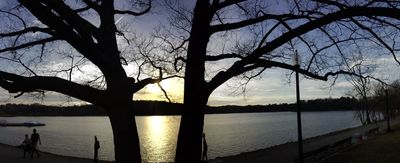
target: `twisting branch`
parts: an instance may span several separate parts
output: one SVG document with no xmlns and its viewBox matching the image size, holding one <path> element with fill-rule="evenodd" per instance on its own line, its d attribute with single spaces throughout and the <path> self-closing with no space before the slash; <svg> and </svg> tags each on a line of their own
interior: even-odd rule
<svg viewBox="0 0 400 163">
<path fill-rule="evenodd" d="M 222 24 L 214 25 L 213 24 L 210 28 L 211 33 L 214 33 L 224 31 L 232 30 L 242 28 L 251 25 L 255 24 L 268 20 L 273 20 L 292 19 L 309 18 L 301 15 L 286 14 L 278 15 L 268 14 L 264 14 L 264 15 L 254 18 L 252 18 L 244 20 L 238 22 Z"/>
<path fill-rule="evenodd" d="M 378 42 L 382 44 L 392 55 L 395 61 L 399 64 L 400 64 L 400 61 L 398 60 L 394 51 L 385 41 L 381 39 L 377 33 L 376 33 L 371 29 L 365 26 L 353 18 L 350 18 L 350 20 L 362 29 L 369 32 L 372 36 L 373 35 L 376 40 L 378 40 Z"/>
<path fill-rule="evenodd" d="M 144 88 L 146 85 L 151 84 L 155 84 L 161 82 L 163 80 L 164 80 L 172 78 L 183 78 L 182 76 L 174 75 L 166 77 L 160 79 L 148 78 L 138 81 L 135 83 L 133 82 L 136 81 L 132 78 L 130 78 L 132 81 L 132 87 L 130 89 L 131 92 L 134 93 Z"/>
<path fill-rule="evenodd" d="M 9 37 L 16 36 L 28 33 L 32 32 L 30 33 L 41 32 L 46 33 L 54 36 L 54 32 L 52 31 L 48 28 L 32 27 L 28 27 L 23 29 L 22 30 L 10 32 L 8 33 L 0 33 L 0 38 L 3 37 Z"/>
<path fill-rule="evenodd" d="M 149 0 L 149 3 L 147 4 L 147 8 L 146 8 L 142 11 L 137 12 L 128 10 L 114 10 L 114 14 L 125 14 L 134 16 L 138 16 L 148 13 L 152 7 L 152 0 Z"/>
<path fill-rule="evenodd" d="M 87 5 L 89 5 L 87 6 L 94 10 L 98 12 L 99 12 L 100 8 L 99 10 L 100 5 L 99 7 L 98 3 L 100 0 L 93 1 L 91 0 L 83 0 L 83 2 Z"/>
<path fill-rule="evenodd" d="M 54 37 L 50 37 L 48 38 L 42 39 L 34 41 L 33 41 L 26 43 L 15 46 L 3 48 L 4 49 L 0 49 L 0 53 L 6 52 L 9 51 L 13 51 L 25 48 L 34 46 L 38 45 L 42 45 L 46 43 L 58 40 L 60 40 L 60 38 Z"/>
<path fill-rule="evenodd" d="M 157 84 L 158 86 L 164 94 L 164 95 L 170 103 L 172 102 L 168 95 L 166 91 L 162 86 L 159 81 Z"/>
<path fill-rule="evenodd" d="M 20 20 L 21 22 L 24 26 L 24 28 L 27 28 L 27 25 L 25 21 L 18 15 L 11 12 L 7 11 L 0 10 L 0 13 L 5 13 L 13 16 Z"/>
<path fill-rule="evenodd" d="M 205 58 L 206 61 L 216 61 L 224 59 L 228 59 L 235 58 L 241 59 L 244 57 L 236 53 L 229 53 L 227 54 L 222 54 L 214 56 L 207 55 Z"/>
<path fill-rule="evenodd" d="M 229 6 L 232 5 L 238 4 L 238 3 L 246 1 L 244 0 L 226 0 L 222 2 L 216 1 L 218 0 L 214 0 L 212 6 L 212 10 L 216 11 Z"/>
<path fill-rule="evenodd" d="M 178 69 L 178 65 L 177 65 L 179 61 L 186 62 L 186 59 L 182 57 L 177 57 L 174 61 L 174 67 L 175 71 L 180 72 L 178 71 L 182 70 L 183 66 L 179 68 Z"/>
<path fill-rule="evenodd" d="M 31 92 L 44 91 L 53 91 L 63 93 L 63 94 L 75 97 L 79 99 L 93 103 L 98 103 L 102 101 L 99 95 L 103 93 L 101 90 L 96 89 L 89 86 L 82 85 L 63 79 L 56 77 L 39 76 L 27 77 L 22 76 L 2 71 L 0 71 L 0 87 L 5 89 L 11 93 Z"/>
</svg>

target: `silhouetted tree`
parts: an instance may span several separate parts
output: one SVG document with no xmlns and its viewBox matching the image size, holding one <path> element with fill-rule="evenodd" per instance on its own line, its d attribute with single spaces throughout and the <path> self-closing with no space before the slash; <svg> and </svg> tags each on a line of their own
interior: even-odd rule
<svg viewBox="0 0 400 163">
<path fill-rule="evenodd" d="M 358 109 L 355 113 L 355 117 L 358 118 L 363 125 L 367 125 L 371 123 L 374 118 L 375 113 L 372 109 L 372 105 L 370 105 L 370 101 L 372 97 L 372 86 L 371 79 L 369 78 L 357 76 L 349 76 L 345 78 L 352 84 L 353 88 L 350 93 L 351 94 L 355 97 L 362 101 L 362 105 L 360 105 Z M 366 60 L 364 60 L 362 55 L 360 55 L 353 64 L 355 64 L 351 67 L 351 71 L 357 74 L 359 74 L 363 76 L 370 76 L 373 71 L 374 70 L 370 67 L 362 64 Z"/>
<path fill-rule="evenodd" d="M 176 153 L 176 162 L 200 162 L 201 154 L 201 136 L 203 132 L 204 112 L 210 94 L 223 83 L 235 77 L 245 81 L 244 87 L 249 80 L 253 79 L 269 68 L 278 67 L 291 70 L 296 70 L 309 77 L 327 81 L 328 76 L 340 74 L 353 74 L 348 71 L 349 67 L 348 58 L 352 56 L 355 50 L 360 50 L 362 54 L 377 55 L 391 54 L 398 63 L 395 53 L 400 49 L 396 43 L 399 35 L 399 25 L 400 11 L 398 2 L 390 1 L 364 1 L 360 0 L 342 1 L 319 0 L 307 1 L 279 1 L 241 0 L 198 0 L 194 2 L 187 2 L 168 0 L 166 4 L 167 8 L 171 10 L 170 20 L 172 28 L 166 27 L 159 35 L 169 46 L 168 51 L 176 56 L 176 71 L 185 67 L 184 108 L 181 120 Z M 291 57 L 297 49 L 303 60 L 298 70 L 291 63 Z"/>
<path fill-rule="evenodd" d="M 373 103 L 373 108 L 375 112 L 377 112 L 382 115 L 386 115 L 386 107 L 388 107 L 390 114 L 392 118 L 395 118 L 395 115 L 399 112 L 399 108 L 400 90 L 400 85 L 399 80 L 395 80 L 395 81 L 389 84 L 384 83 L 380 82 L 373 85 L 373 95 L 371 100 Z M 388 106 L 386 106 L 386 98 L 388 98 Z M 386 93 L 387 90 L 387 95 Z"/>
<path fill-rule="evenodd" d="M 145 41 L 139 41 L 129 32 L 130 24 L 120 24 L 120 20 L 125 17 L 142 15 L 148 13 L 151 7 L 151 1 L 132 0 L 128 1 L 98 0 L 67 1 L 61 0 L 21 0 L 17 1 L 2 1 L 1 15 L 0 38 L 1 42 L 0 49 L 1 58 L 0 86 L 12 93 L 19 93 L 15 97 L 31 92 L 54 91 L 100 106 L 107 112 L 112 126 L 115 146 L 115 159 L 117 163 L 141 162 L 140 149 L 134 113 L 132 106 L 133 94 L 148 84 L 160 82 L 165 74 L 160 66 L 151 61 L 145 46 L 139 47 L 140 51 L 127 50 L 129 46 L 144 45 Z M 83 75 L 83 79 L 72 79 L 73 71 L 84 73 L 83 67 L 88 65 L 99 69 Z M 134 74 L 127 74 L 122 65 L 126 65 L 131 61 L 138 65 Z M 151 68 L 151 75 L 143 75 L 146 67 Z M 70 66 L 63 67 L 61 63 L 65 63 Z M 62 49 L 73 49 L 66 52 Z M 129 45 L 133 41 L 137 42 L 133 45 Z"/>
</svg>

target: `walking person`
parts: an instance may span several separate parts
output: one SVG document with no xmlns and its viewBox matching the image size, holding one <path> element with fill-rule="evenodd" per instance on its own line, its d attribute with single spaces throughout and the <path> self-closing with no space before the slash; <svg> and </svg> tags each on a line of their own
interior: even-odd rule
<svg viewBox="0 0 400 163">
<path fill-rule="evenodd" d="M 100 147 L 100 144 L 97 138 L 97 136 L 94 136 L 95 140 L 94 147 L 94 163 L 97 163 L 98 161 L 98 151 Z"/>
<path fill-rule="evenodd" d="M 202 159 L 204 162 L 208 162 L 207 151 L 208 151 L 208 147 L 205 136 L 205 133 L 203 133 L 203 152 Z"/>
<path fill-rule="evenodd" d="M 37 132 L 36 129 L 33 129 L 33 133 L 31 135 L 31 158 L 33 158 L 33 155 L 36 153 L 38 159 L 40 156 L 38 148 L 38 145 L 41 145 L 41 141 L 40 136 Z"/>
<path fill-rule="evenodd" d="M 21 146 L 23 150 L 24 154 L 23 153 L 23 158 L 27 157 L 26 156 L 26 154 L 27 152 L 30 156 L 31 154 L 31 147 L 32 143 L 30 138 L 29 138 L 28 134 L 25 134 L 25 138 L 24 141 L 23 141 Z"/>
</svg>

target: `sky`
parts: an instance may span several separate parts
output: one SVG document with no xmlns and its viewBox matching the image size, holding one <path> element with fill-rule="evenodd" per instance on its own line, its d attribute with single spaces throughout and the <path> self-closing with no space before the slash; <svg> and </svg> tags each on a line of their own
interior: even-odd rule
<svg viewBox="0 0 400 163">
<path fill-rule="evenodd" d="M 217 88 L 211 95 L 209 99 L 208 105 L 216 106 L 225 105 L 259 105 L 279 103 L 291 103 L 295 102 L 295 81 L 293 73 L 291 71 L 275 68 L 265 70 L 259 79 L 254 79 L 248 83 L 245 90 L 237 86 L 240 81 L 233 79 Z M 353 86 L 343 77 L 339 77 L 336 81 L 332 78 L 327 81 L 321 81 L 305 78 L 300 74 L 300 85 L 301 99 L 306 100 L 320 98 L 337 98 L 343 96 L 347 96 Z M 0 103 L 41 103 L 53 105 L 62 105 L 85 104 L 87 103 L 57 93 L 49 92 L 44 96 L 39 96 L 36 94 L 26 94 L 16 99 L 14 98 L 15 94 L 10 94 L 6 91 L 0 88 Z M 368 65 L 376 65 L 376 70 L 373 75 L 376 77 L 381 78 L 390 83 L 392 81 L 400 78 L 399 74 L 400 66 L 395 62 L 391 56 L 382 56 L 378 58 L 367 58 Z M 165 17 L 160 16 L 161 13 L 166 11 L 156 9 L 152 13 L 141 18 L 135 19 L 128 24 L 135 24 L 135 30 L 146 33 L 154 29 L 148 27 L 153 27 L 164 21 Z M 169 79 L 160 83 L 167 91 L 169 96 L 173 102 L 183 102 L 182 98 L 183 94 L 183 85 L 184 81 L 181 79 Z M 155 83 L 147 86 L 142 90 L 134 95 L 134 100 L 167 100 Z M 76 81 L 77 80 L 88 74 L 94 74 L 99 73 L 97 69 L 90 65 L 84 65 L 81 71 L 74 73 Z M 48 61 L 41 67 L 62 67 L 63 62 Z M 124 67 L 128 74 L 135 71 L 135 66 L 131 64 Z M 129 19 L 120 16 L 115 18 L 123 23 Z M 5 7 L 5 2 L 0 0 L 0 8 Z M 0 68 L 11 67 L 8 65 L 0 65 Z"/>
<path fill-rule="evenodd" d="M 279 103 L 294 103 L 296 98 L 295 93 L 295 77 L 291 71 L 275 68 L 266 70 L 262 75 L 262 78 L 253 80 L 249 83 L 244 94 L 241 88 L 236 87 L 238 81 L 231 80 L 216 89 L 211 95 L 209 99 L 208 105 L 214 106 L 229 105 L 261 105 Z M 353 86 L 342 76 L 337 79 L 333 85 L 334 79 L 330 78 L 328 81 L 323 81 L 306 78 L 300 74 L 300 92 L 301 100 L 307 100 L 321 98 L 338 98 L 343 96 L 347 96 Z M 28 94 L 15 99 L 5 91 L 1 89 L 0 94 L 0 103 L 42 103 L 53 105 L 63 105 L 86 104 L 86 103 L 60 94 L 48 92 L 42 99 Z M 400 78 L 400 66 L 396 64 L 390 55 L 376 60 L 378 66 L 374 75 L 383 79 L 388 78 L 388 82 L 395 80 Z M 173 102 L 182 102 L 183 90 L 183 80 L 171 79 L 161 83 L 168 93 Z M 134 99 L 143 100 L 161 100 L 166 101 L 165 97 L 156 84 L 150 84 L 141 91 L 134 95 Z"/>
</svg>

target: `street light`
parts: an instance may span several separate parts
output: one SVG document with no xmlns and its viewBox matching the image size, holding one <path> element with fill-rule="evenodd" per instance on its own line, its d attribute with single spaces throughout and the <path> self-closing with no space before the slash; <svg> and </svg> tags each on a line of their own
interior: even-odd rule
<svg viewBox="0 0 400 163">
<path fill-rule="evenodd" d="M 294 63 L 296 78 L 296 91 L 297 115 L 297 119 L 298 137 L 298 145 L 299 159 L 299 163 L 303 163 L 304 162 L 303 151 L 303 145 L 302 134 L 301 115 L 300 97 L 299 80 L 299 76 L 298 72 L 300 68 L 300 57 L 297 52 L 297 49 L 295 52 L 294 59 Z"/>
<path fill-rule="evenodd" d="M 389 85 L 385 84 L 385 90 L 386 104 L 386 111 L 387 125 L 387 132 L 390 132 L 391 131 L 390 124 L 390 116 L 389 112 L 388 99 L 388 86 Z"/>
</svg>

